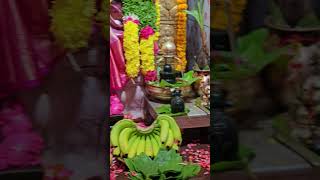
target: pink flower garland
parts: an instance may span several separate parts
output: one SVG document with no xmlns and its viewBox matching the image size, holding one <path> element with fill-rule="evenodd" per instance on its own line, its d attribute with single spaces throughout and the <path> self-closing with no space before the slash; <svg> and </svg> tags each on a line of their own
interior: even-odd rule
<svg viewBox="0 0 320 180">
<path fill-rule="evenodd" d="M 39 135 L 32 131 L 32 126 L 29 119 L 24 113 L 20 105 L 15 104 L 14 106 L 8 107 L 3 108 L 0 112 L 0 132 L 2 137 L 2 141 L 0 145 L 0 170 L 8 169 L 12 167 L 17 168 L 39 165 L 41 162 L 41 154 L 44 147 L 43 140 Z"/>
</svg>

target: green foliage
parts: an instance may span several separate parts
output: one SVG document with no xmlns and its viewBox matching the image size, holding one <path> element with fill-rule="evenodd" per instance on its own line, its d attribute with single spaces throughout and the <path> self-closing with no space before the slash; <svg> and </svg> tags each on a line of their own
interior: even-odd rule
<svg viewBox="0 0 320 180">
<path fill-rule="evenodd" d="M 50 29 L 54 36 L 58 44 L 69 50 L 74 51 L 80 48 L 86 47 L 91 34 L 93 19 L 95 12 L 96 14 L 95 4 L 95 0 L 56 0 L 53 2 L 53 6 L 50 11 L 50 15 L 52 18 L 52 23 Z"/>
<path fill-rule="evenodd" d="M 286 48 L 282 48 L 272 49 L 272 51 L 265 51 L 265 44 L 268 40 L 269 34 L 268 30 L 264 29 L 259 29 L 252 32 L 245 36 L 241 37 L 237 39 L 236 48 L 234 53 L 224 53 L 223 56 L 228 62 L 221 64 L 215 63 L 213 66 L 213 79 L 228 79 L 245 78 L 256 75 L 258 73 L 262 70 L 268 65 L 272 63 L 280 57 Z M 235 61 L 242 61 L 238 63 Z"/>
<path fill-rule="evenodd" d="M 131 159 L 125 159 L 125 163 L 131 172 L 129 176 L 130 180 L 150 180 L 155 179 L 164 180 L 169 179 L 182 180 L 186 180 L 192 177 L 197 176 L 201 169 L 200 165 L 194 164 L 187 164 L 183 163 L 182 157 L 177 153 L 173 149 L 169 151 L 161 149 L 155 159 L 153 160 L 145 154 L 143 153 Z"/>
<path fill-rule="evenodd" d="M 199 79 L 198 77 L 194 77 L 194 71 L 190 71 L 188 72 L 183 74 L 183 75 L 180 81 L 179 81 L 174 84 L 172 84 L 164 80 L 161 80 L 159 84 L 159 82 L 147 82 L 151 85 L 152 85 L 160 87 L 166 87 L 175 88 L 189 86 L 191 85 Z"/>
<path fill-rule="evenodd" d="M 147 26 L 147 25 L 151 26 L 154 30 L 157 30 L 156 23 L 157 17 L 156 8 L 152 0 L 123 0 L 123 11 L 125 16 L 132 14 L 135 14 L 139 19 L 141 24 L 140 28 L 143 28 Z"/>
<path fill-rule="evenodd" d="M 188 114 L 190 111 L 186 106 L 185 108 L 185 112 L 181 112 L 173 114 L 172 114 L 171 110 L 171 106 L 166 104 L 165 104 L 161 105 L 162 106 L 156 108 L 155 110 L 157 114 L 164 114 L 168 115 L 172 117 L 180 116 Z"/>
<path fill-rule="evenodd" d="M 190 11 L 186 10 L 186 13 L 189 15 L 193 16 L 198 24 L 201 30 L 203 31 L 204 29 L 204 0 L 198 0 L 197 3 L 196 8 Z"/>
</svg>

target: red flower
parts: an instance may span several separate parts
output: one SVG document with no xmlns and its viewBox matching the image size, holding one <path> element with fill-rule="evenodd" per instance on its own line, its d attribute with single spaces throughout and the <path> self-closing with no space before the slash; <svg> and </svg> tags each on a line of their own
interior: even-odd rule
<svg viewBox="0 0 320 180">
<path fill-rule="evenodd" d="M 157 79 L 157 74 L 156 70 L 152 71 L 148 71 L 144 77 L 144 80 L 146 83 L 152 81 L 156 81 Z"/>
<path fill-rule="evenodd" d="M 148 37 L 152 35 L 155 33 L 153 29 L 151 28 L 153 27 L 147 26 L 143 28 L 140 32 L 140 38 L 146 39 L 150 38 Z"/>
</svg>

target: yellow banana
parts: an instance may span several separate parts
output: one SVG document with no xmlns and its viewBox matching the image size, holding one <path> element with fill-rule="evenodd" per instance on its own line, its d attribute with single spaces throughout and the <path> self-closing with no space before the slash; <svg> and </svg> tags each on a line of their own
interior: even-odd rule
<svg viewBox="0 0 320 180">
<path fill-rule="evenodd" d="M 119 137 L 120 133 L 124 128 L 133 127 L 135 126 L 135 124 L 132 120 L 126 119 L 125 119 L 118 121 L 112 128 L 110 133 L 110 137 L 111 145 L 114 147 L 118 147 L 119 145 Z"/>
<path fill-rule="evenodd" d="M 119 139 L 119 145 L 120 149 L 123 154 L 124 155 L 128 154 L 128 146 L 129 138 L 131 135 L 135 130 L 134 128 L 126 128 L 120 132 Z"/>
<path fill-rule="evenodd" d="M 159 115 L 158 117 L 159 119 L 168 121 L 170 129 L 171 129 L 173 133 L 174 141 L 177 141 L 179 145 L 180 144 L 182 143 L 182 137 L 180 128 L 176 122 L 175 119 L 170 116 L 166 115 Z"/>
<path fill-rule="evenodd" d="M 151 142 L 150 136 L 146 136 L 145 148 L 145 152 L 147 156 L 152 157 L 153 157 L 153 150 Z"/>
<path fill-rule="evenodd" d="M 120 149 L 121 148 L 117 147 L 113 150 L 113 155 L 116 156 L 120 156 Z"/>
<path fill-rule="evenodd" d="M 131 147 L 129 147 L 128 158 L 132 158 L 135 157 L 137 149 L 137 148 L 140 138 L 138 138 L 140 137 L 136 138 L 133 142 Z"/>
<path fill-rule="evenodd" d="M 128 149 L 127 149 L 129 152 L 129 148 L 130 149 L 132 145 L 136 138 L 137 140 L 138 136 L 135 132 L 130 138 L 128 144 Z"/>
<path fill-rule="evenodd" d="M 163 120 L 159 120 L 160 126 L 161 124 L 160 137 L 161 143 L 164 145 L 167 139 L 169 130 L 169 123 L 167 121 Z"/>
<path fill-rule="evenodd" d="M 135 154 L 139 155 L 145 151 L 146 137 L 147 136 L 141 136 L 139 142 L 137 149 L 137 153 Z"/>
<path fill-rule="evenodd" d="M 172 147 L 174 142 L 173 133 L 171 129 L 169 129 L 169 132 L 167 140 L 165 144 L 165 147 L 169 149 Z"/>
<path fill-rule="evenodd" d="M 150 137 L 153 151 L 153 157 L 156 157 L 158 153 L 160 148 L 158 143 L 154 136 L 155 135 L 151 135 Z"/>
</svg>

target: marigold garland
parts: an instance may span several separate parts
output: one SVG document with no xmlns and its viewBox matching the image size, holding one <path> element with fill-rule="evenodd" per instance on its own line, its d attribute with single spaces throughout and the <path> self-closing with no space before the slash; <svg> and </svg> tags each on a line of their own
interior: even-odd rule
<svg viewBox="0 0 320 180">
<path fill-rule="evenodd" d="M 135 15 L 125 16 L 124 31 L 124 36 L 123 41 L 124 53 L 126 61 L 126 72 L 128 76 L 128 77 L 133 78 L 137 77 L 139 73 L 140 69 L 140 62 L 139 41 L 139 21 L 138 19 Z"/>
<path fill-rule="evenodd" d="M 177 55 L 179 59 L 179 63 L 178 61 L 176 65 L 176 70 L 184 72 L 185 71 L 187 62 L 186 57 L 186 32 L 187 18 L 187 14 L 185 13 L 185 9 L 186 11 L 188 7 L 187 2 L 186 0 L 177 0 L 178 7 L 178 11 L 176 17 L 177 24 L 176 39 L 176 47 Z"/>
<path fill-rule="evenodd" d="M 141 62 L 141 68 L 143 75 L 146 75 L 148 72 L 153 71 L 155 70 L 154 59 L 154 43 L 156 36 L 154 30 L 149 26 L 148 26 L 141 30 L 140 35 L 140 44 Z"/>
</svg>

